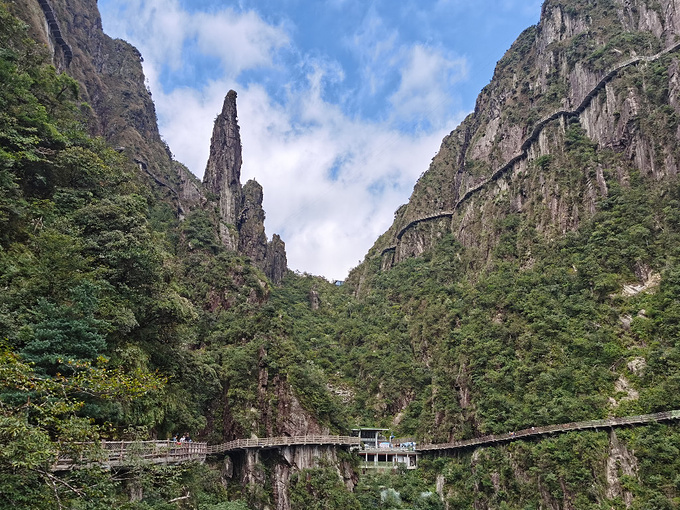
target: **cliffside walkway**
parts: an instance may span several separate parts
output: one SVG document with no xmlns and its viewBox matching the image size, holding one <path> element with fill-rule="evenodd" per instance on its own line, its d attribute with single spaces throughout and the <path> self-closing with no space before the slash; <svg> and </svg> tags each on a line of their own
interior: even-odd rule
<svg viewBox="0 0 680 510">
<path fill-rule="evenodd" d="M 528 137 L 524 139 L 518 152 L 509 160 L 497 169 L 487 178 L 468 190 L 455 204 L 451 210 L 443 211 L 413 219 L 400 229 L 396 235 L 397 243 L 401 239 L 408 230 L 420 223 L 446 217 L 452 217 L 458 208 L 473 195 L 504 174 L 521 160 L 526 158 L 532 143 L 536 141 L 547 124 L 561 117 L 572 117 L 582 114 L 593 100 L 617 74 L 625 68 L 641 62 L 653 62 L 669 53 L 680 50 L 680 42 L 650 56 L 638 56 L 627 59 L 605 73 L 595 86 L 588 92 L 578 106 L 572 110 L 559 110 L 539 121 L 535 124 Z M 398 244 L 394 244 L 382 250 L 381 256 L 390 251 L 396 250 Z"/>
<path fill-rule="evenodd" d="M 602 429 L 675 420 L 680 420 L 680 409 L 665 412 L 617 418 L 569 423 L 529 428 L 503 434 L 485 436 L 448 443 L 418 445 L 417 452 L 425 452 L 459 450 L 473 447 L 486 446 L 545 435 L 573 431 L 593 429 Z"/>
<path fill-rule="evenodd" d="M 289 446 L 298 446 L 313 445 L 322 446 L 326 445 L 337 446 L 360 446 L 360 441 L 359 437 L 343 436 L 307 435 L 309 436 L 287 436 L 265 438 L 239 439 L 229 442 L 217 445 L 209 445 L 207 448 L 207 454 L 215 454 L 248 449 L 268 449 Z"/>
<path fill-rule="evenodd" d="M 42 10 L 46 20 L 47 25 L 56 42 L 63 51 L 65 62 L 65 66 L 69 67 L 73 57 L 72 49 L 63 38 L 60 27 L 55 15 L 54 10 L 48 0 L 37 0 Z"/>
<path fill-rule="evenodd" d="M 63 471 L 96 465 L 106 468 L 138 465 L 143 464 L 177 464 L 193 461 L 204 462 L 207 456 L 217 454 L 255 449 L 271 449 L 290 446 L 338 446 L 343 447 L 360 446 L 361 438 L 348 436 L 308 435 L 301 436 L 240 439 L 215 445 L 199 442 L 178 443 L 173 441 L 102 441 L 101 448 L 92 459 L 84 456 L 76 460 L 66 455 L 61 455 L 53 466 L 52 471 Z M 503 434 L 489 435 L 449 443 L 421 444 L 414 449 L 417 454 L 434 452 L 449 453 L 453 451 L 494 445 L 519 440 L 531 439 L 545 435 L 582 430 L 594 430 L 676 420 L 680 420 L 680 409 L 671 411 L 625 417 L 567 423 L 529 428 Z M 377 449 L 370 452 L 377 454 L 385 453 L 386 450 Z"/>
<path fill-rule="evenodd" d="M 145 463 L 156 464 L 177 464 L 193 461 L 203 462 L 208 455 L 253 449 L 270 449 L 291 446 L 324 446 L 328 445 L 345 447 L 361 445 L 359 437 L 320 435 L 307 435 L 305 436 L 277 437 L 246 439 L 240 439 L 216 445 L 209 445 L 204 442 L 177 442 L 168 440 L 158 441 L 102 441 L 100 450 L 93 451 L 91 456 L 84 454 L 76 459 L 67 454 L 60 455 L 52 468 L 54 472 L 96 465 L 106 468 L 128 466 Z M 84 449 L 95 444 L 83 444 Z"/>
</svg>

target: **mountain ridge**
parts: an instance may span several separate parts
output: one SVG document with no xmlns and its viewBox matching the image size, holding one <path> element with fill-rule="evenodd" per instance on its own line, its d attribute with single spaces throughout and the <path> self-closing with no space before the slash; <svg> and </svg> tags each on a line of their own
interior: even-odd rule
<svg viewBox="0 0 680 510">
<path fill-rule="evenodd" d="M 540 158 L 547 150 L 545 143 L 536 139 L 547 121 L 557 119 L 553 116 L 575 112 L 583 116 L 587 132 L 598 138 L 598 130 L 604 136 L 607 130 L 617 129 L 631 119 L 602 119 L 597 122 L 608 123 L 610 127 L 592 125 L 592 114 L 586 112 L 592 93 L 600 92 L 629 62 L 621 61 L 622 50 L 611 43 L 602 43 L 620 64 L 594 72 L 578 62 L 570 62 L 565 51 L 604 37 L 590 26 L 591 12 L 601 8 L 612 22 L 611 27 L 620 25 L 624 35 L 638 30 L 643 35 L 670 41 L 653 53 L 675 47 L 672 38 L 677 31 L 677 12 L 671 2 L 663 9 L 648 8 L 644 1 L 621 8 L 615 1 L 598 4 L 583 3 L 583 7 L 566 12 L 557 4 L 545 2 L 539 25 L 524 32 L 498 65 L 493 81 L 479 96 L 475 110 L 459 127 L 446 137 L 430 168 L 416 185 L 410 202 L 397 211 L 394 225 L 387 231 L 387 237 L 372 248 L 369 254 L 383 253 L 383 267 L 388 267 L 406 257 L 420 254 L 425 247 L 431 245 L 432 234 L 416 235 L 412 241 L 403 242 L 402 237 L 409 228 L 425 217 L 438 218 L 440 211 L 452 211 L 477 190 L 506 172 L 519 173 L 526 171 L 516 164 L 527 154 L 530 161 Z M 493 94 L 498 95 L 498 107 L 522 100 L 531 108 L 531 116 L 542 115 L 544 120 L 536 119 L 525 124 L 506 118 L 483 118 L 483 104 L 493 104 Z M 545 92 L 560 87 L 568 94 L 562 104 L 551 108 Z M 507 85 L 525 79 L 526 93 L 513 92 Z M 622 48 L 630 48 L 632 61 L 645 58 L 636 56 L 636 49 L 619 34 Z M 610 134 L 600 143 L 610 146 L 618 143 L 613 137 L 627 136 L 624 128 L 620 134 Z M 437 182 L 443 192 L 438 196 L 435 188 L 427 192 L 427 179 Z M 556 63 L 556 74 L 548 79 L 550 66 L 546 66 L 547 59 Z M 459 224 L 458 229 L 465 229 L 465 219 L 452 219 L 452 225 Z M 669 168 L 675 168 L 677 156 L 670 155 Z M 650 141 L 638 140 L 649 154 Z M 491 126 L 491 130 L 487 135 L 476 126 Z M 557 224 L 564 222 L 553 215 L 550 221 Z M 472 240 L 461 233 L 464 244 Z M 394 257 L 386 257 L 394 246 Z M 637 161 L 643 169 L 650 165 Z M 609 109 L 617 109 L 617 105 L 610 104 Z M 645 44 L 653 44 L 649 38 Z"/>
</svg>

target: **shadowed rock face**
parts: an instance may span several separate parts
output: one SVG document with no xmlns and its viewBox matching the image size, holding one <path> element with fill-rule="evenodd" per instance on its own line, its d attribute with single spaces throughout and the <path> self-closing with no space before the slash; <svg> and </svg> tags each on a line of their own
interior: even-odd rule
<svg viewBox="0 0 680 510">
<path fill-rule="evenodd" d="M 267 251 L 267 239 L 264 226 L 265 214 L 262 207 L 263 193 L 262 186 L 254 180 L 248 180 L 241 190 L 242 198 L 242 202 L 238 222 L 239 244 L 239 252 L 249 256 L 253 262 L 259 265 L 265 260 Z"/>
<path fill-rule="evenodd" d="M 287 260 L 285 248 L 285 243 L 283 242 L 278 234 L 274 234 L 271 242 L 267 246 L 267 253 L 264 268 L 265 273 L 273 282 L 278 283 L 282 280 L 287 270 Z"/>
</svg>

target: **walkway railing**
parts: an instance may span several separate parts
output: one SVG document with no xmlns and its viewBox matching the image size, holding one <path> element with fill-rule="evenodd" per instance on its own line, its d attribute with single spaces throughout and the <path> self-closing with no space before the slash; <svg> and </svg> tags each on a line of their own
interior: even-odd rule
<svg viewBox="0 0 680 510">
<path fill-rule="evenodd" d="M 52 470 L 60 471 L 93 465 L 97 465 L 107 468 L 133 465 L 137 463 L 170 464 L 175 464 L 193 461 L 203 462 L 207 454 L 207 443 L 199 442 L 186 442 L 180 443 L 169 440 L 165 441 L 103 441 L 99 444 L 89 443 L 76 444 L 75 447 L 82 447 L 83 452 L 75 458 L 69 453 L 60 454 Z"/>
<path fill-rule="evenodd" d="M 475 446 L 491 445 L 495 443 L 502 443 L 530 437 L 579 430 L 596 429 L 674 420 L 680 419 L 680 410 L 618 418 L 568 423 L 538 427 L 533 427 L 503 434 L 489 435 L 448 443 L 417 445 L 417 451 L 421 452 L 426 451 L 449 450 L 463 449 Z"/>
<path fill-rule="evenodd" d="M 359 437 L 345 436 L 307 435 L 305 436 L 287 436 L 263 438 L 241 439 L 215 445 L 200 442 L 148 441 L 103 441 L 97 445 L 90 443 L 81 443 L 73 445 L 82 448 L 83 452 L 75 458 L 70 454 L 61 454 L 53 466 L 54 472 L 95 465 L 109 468 L 134 465 L 138 463 L 175 464 L 193 461 L 203 462 L 209 455 L 249 449 L 265 449 L 292 446 L 318 445 L 341 446 L 358 446 L 362 443 Z M 680 420 L 680 409 L 665 412 L 625 417 L 569 423 L 529 428 L 503 434 L 489 435 L 449 443 L 431 444 L 419 444 L 414 449 L 408 448 L 376 449 L 367 453 L 383 454 L 388 453 L 402 454 L 463 449 L 478 446 L 485 446 L 544 435 L 579 430 L 607 428 L 673 420 Z"/>
<path fill-rule="evenodd" d="M 306 436 L 287 436 L 263 438 L 244 439 L 240 439 L 217 445 L 208 445 L 208 454 L 222 453 L 232 451 L 256 448 L 261 449 L 274 448 L 284 446 L 311 445 L 330 445 L 345 446 L 360 445 L 360 441 L 359 437 L 341 436 L 308 435 Z"/>
<path fill-rule="evenodd" d="M 263 449 L 287 446 L 312 445 L 355 446 L 360 445 L 360 439 L 356 437 L 344 436 L 309 435 L 303 436 L 240 439 L 215 445 L 199 442 L 151 441 L 103 441 L 99 444 L 89 443 L 81 443 L 73 445 L 84 450 L 76 456 L 66 452 L 60 455 L 53 467 L 54 472 L 95 465 L 108 468 L 133 465 L 137 463 L 172 464 L 194 461 L 203 462 L 208 455 L 248 449 Z"/>
</svg>

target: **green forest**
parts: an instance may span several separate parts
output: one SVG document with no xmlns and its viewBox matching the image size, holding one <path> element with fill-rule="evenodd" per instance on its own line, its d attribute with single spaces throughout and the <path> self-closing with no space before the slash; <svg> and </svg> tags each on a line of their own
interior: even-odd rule
<svg viewBox="0 0 680 510">
<path fill-rule="evenodd" d="M 449 232 L 423 254 L 381 271 L 381 258 L 370 254 L 341 287 L 316 276 L 289 271 L 280 285 L 273 285 L 250 260 L 221 246 L 213 216 L 197 208 L 181 219 L 127 156 L 88 132 L 89 105 L 80 100 L 78 83 L 66 73 L 56 72 L 46 48 L 29 39 L 26 25 L 0 4 L 0 439 L 0 509 L 177 509 L 234 510 L 273 508 L 271 475 L 278 461 L 274 456 L 262 458 L 263 486 L 249 486 L 224 477 L 224 458 L 176 466 L 135 465 L 123 470 L 103 470 L 95 464 L 67 472 L 52 472 L 58 453 L 96 458 L 98 440 L 168 439 L 186 431 L 196 440 L 217 443 L 237 438 L 277 436 L 285 428 L 294 397 L 306 419 L 337 435 L 359 426 L 385 427 L 398 437 L 414 437 L 420 442 L 445 442 L 537 426 L 680 409 L 680 181 L 675 175 L 656 181 L 632 169 L 626 185 L 617 184 L 614 173 L 624 163 L 620 152 L 598 147 L 574 118 L 564 128 L 565 150 L 530 162 L 537 169 L 557 172 L 567 185 L 600 168 L 608 182 L 608 194 L 598 200 L 597 210 L 565 235 L 544 236 L 532 214 L 513 211 L 507 198 L 498 196 L 495 224 L 484 226 L 495 241 L 490 252 L 464 245 Z M 417 470 L 357 475 L 350 491 L 335 464 L 325 463 L 292 474 L 289 488 L 291 509 L 532 509 L 549 508 L 661 510 L 680 508 L 680 429 L 672 423 L 611 430 L 572 432 L 539 440 L 516 442 L 440 458 L 423 456 Z M 631 70 L 621 79 L 642 91 L 649 114 L 640 121 L 663 133 L 675 133 L 678 115 L 667 107 L 670 55 L 656 64 Z M 650 291 L 626 293 L 622 290 L 644 274 L 656 283 Z M 338 459 L 359 474 L 358 458 L 342 451 Z M 608 467 L 614 447 L 624 452 Z"/>
</svg>

